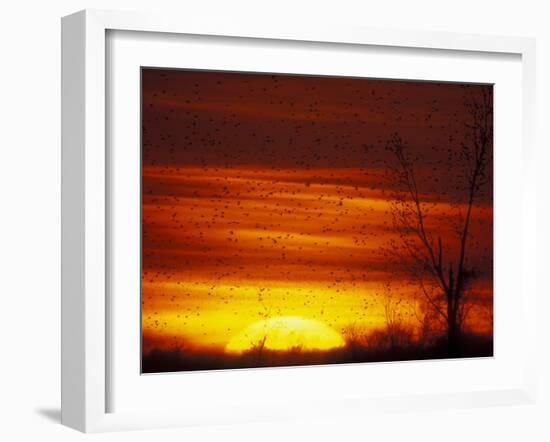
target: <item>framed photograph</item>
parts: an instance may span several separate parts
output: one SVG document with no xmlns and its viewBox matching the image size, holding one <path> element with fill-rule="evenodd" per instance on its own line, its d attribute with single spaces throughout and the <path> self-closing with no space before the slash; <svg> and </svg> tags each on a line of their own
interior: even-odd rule
<svg viewBox="0 0 550 442">
<path fill-rule="evenodd" d="M 318 416 L 367 414 L 372 410 L 413 410 L 421 408 L 463 407 L 532 402 L 535 396 L 534 319 L 536 310 L 533 148 L 534 76 L 534 41 L 530 39 L 308 25 L 296 28 L 265 23 L 227 23 L 105 11 L 83 11 L 62 19 L 62 107 L 62 423 L 85 432 Z"/>
</svg>

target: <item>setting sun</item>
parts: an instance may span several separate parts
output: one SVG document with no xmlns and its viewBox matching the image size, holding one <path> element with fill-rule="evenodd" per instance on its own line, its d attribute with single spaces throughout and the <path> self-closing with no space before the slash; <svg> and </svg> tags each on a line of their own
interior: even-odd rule
<svg viewBox="0 0 550 442">
<path fill-rule="evenodd" d="M 226 352 L 242 352 L 260 347 L 270 350 L 288 350 L 297 349 L 309 351 L 314 350 L 326 350 L 343 347 L 345 343 L 341 335 L 327 325 L 317 320 L 291 316 L 282 316 L 258 321 L 245 328 L 242 332 L 233 337 L 226 346 Z"/>
</svg>

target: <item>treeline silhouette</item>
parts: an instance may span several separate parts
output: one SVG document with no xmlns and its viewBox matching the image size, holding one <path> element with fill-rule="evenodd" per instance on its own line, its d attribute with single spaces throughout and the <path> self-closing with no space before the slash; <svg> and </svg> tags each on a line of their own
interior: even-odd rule
<svg viewBox="0 0 550 442">
<path fill-rule="evenodd" d="M 270 350 L 261 345 L 255 346 L 240 354 L 226 352 L 222 349 L 178 348 L 167 349 L 155 348 L 142 354 L 142 373 L 155 373 L 185 371 L 291 366 L 357 363 L 402 361 L 454 358 L 493 357 L 493 336 L 463 333 L 457 346 L 450 355 L 446 335 L 437 336 L 428 342 L 417 340 L 408 328 L 398 330 L 380 329 L 365 334 L 352 330 L 346 333 L 346 345 L 341 348 L 325 351 L 310 351 L 298 347 L 287 350 Z"/>
</svg>

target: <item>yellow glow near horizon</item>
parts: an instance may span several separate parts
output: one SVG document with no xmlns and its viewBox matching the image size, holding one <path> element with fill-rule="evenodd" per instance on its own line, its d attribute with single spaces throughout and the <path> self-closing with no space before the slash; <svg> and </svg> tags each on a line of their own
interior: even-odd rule
<svg viewBox="0 0 550 442">
<path fill-rule="evenodd" d="M 231 339 L 248 327 L 265 318 L 290 317 L 305 318 L 320 322 L 340 333 L 351 323 L 369 330 L 384 326 L 384 312 L 380 298 L 376 293 L 383 288 L 375 283 L 346 281 L 335 284 L 330 282 L 260 281 L 226 282 L 199 280 L 202 275 L 193 276 L 196 282 L 147 282 L 143 284 L 144 291 L 142 324 L 146 350 L 156 347 L 169 348 L 174 346 L 210 348 L 225 348 Z"/>
<path fill-rule="evenodd" d="M 290 350 L 297 348 L 304 350 L 326 350 L 343 347 L 345 342 L 342 336 L 326 324 L 320 321 L 293 316 L 279 316 L 272 318 L 266 319 L 255 322 L 248 326 L 243 331 L 231 338 L 226 347 L 226 352 L 240 353 L 260 346 L 268 350 Z"/>
</svg>

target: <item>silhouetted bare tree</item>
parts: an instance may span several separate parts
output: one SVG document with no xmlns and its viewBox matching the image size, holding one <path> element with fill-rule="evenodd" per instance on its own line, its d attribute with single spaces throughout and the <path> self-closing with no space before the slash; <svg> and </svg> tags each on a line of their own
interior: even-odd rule
<svg viewBox="0 0 550 442">
<path fill-rule="evenodd" d="M 459 338 L 467 311 L 465 292 L 468 284 L 475 276 L 475 271 L 467 266 L 472 210 L 477 196 L 490 177 L 488 167 L 492 160 L 493 121 L 492 91 L 486 87 L 480 87 L 478 96 L 468 98 L 466 104 L 470 121 L 464 123 L 466 134 L 454 154 L 456 158 L 452 166 L 452 174 L 464 182 L 460 188 L 466 193 L 461 198 L 461 214 L 454 217 L 459 222 L 453 227 L 458 236 L 456 243 L 453 247 L 442 237 L 440 232 L 431 231 L 426 220 L 437 208 L 437 201 L 423 201 L 423 194 L 419 188 L 419 182 L 415 168 L 418 156 L 408 148 L 408 143 L 397 134 L 392 135 L 385 147 L 392 155 L 393 161 L 389 168 L 399 190 L 392 193 L 391 212 L 394 227 L 399 233 L 399 239 L 391 242 L 386 252 L 400 259 L 407 265 L 428 305 L 443 318 L 447 330 L 448 348 L 450 356 L 456 354 Z"/>
</svg>

